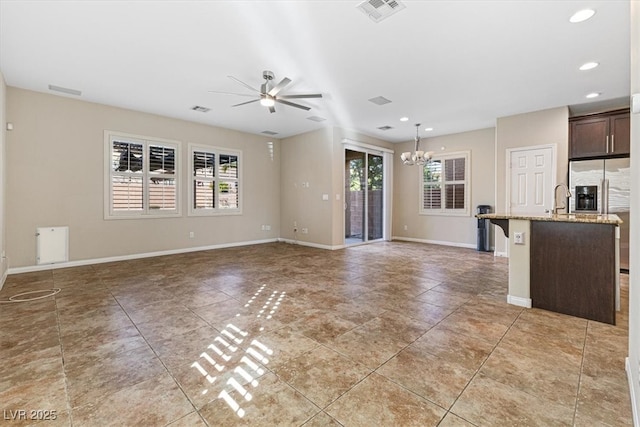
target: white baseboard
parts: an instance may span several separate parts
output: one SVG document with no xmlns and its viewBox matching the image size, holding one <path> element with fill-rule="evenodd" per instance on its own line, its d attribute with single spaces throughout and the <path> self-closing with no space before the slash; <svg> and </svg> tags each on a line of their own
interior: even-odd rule
<svg viewBox="0 0 640 427">
<path fill-rule="evenodd" d="M 5 282 L 8 275 L 8 269 L 5 269 L 0 279 L 0 289 L 1 291 L 3 287 Z M 0 265 L 2 265 L 1 262 Z"/>
<path fill-rule="evenodd" d="M 332 250 L 343 249 L 346 245 L 335 245 L 335 246 L 319 244 L 315 243 L 289 239 L 279 238 L 278 241 L 290 244 L 294 244 L 298 245 L 322 249 Z"/>
<path fill-rule="evenodd" d="M 11 268 L 8 269 L 8 274 L 16 274 L 39 271 L 81 266 L 95 264 L 153 257 L 193 252 L 209 250 L 252 245 L 277 242 L 279 239 L 269 239 L 221 244 L 162 251 L 126 255 L 102 258 L 79 260 L 53 264 L 39 265 Z"/>
<path fill-rule="evenodd" d="M 632 373 L 631 369 L 631 365 L 629 357 L 625 357 L 625 367 L 629 388 L 631 404 L 632 409 L 633 425 L 636 426 L 640 426 L 640 422 L 636 400 L 636 387 L 634 382 Z"/>
<path fill-rule="evenodd" d="M 496 252 L 498 251 L 494 252 L 494 256 L 497 257 L 503 257 L 508 258 L 508 253 L 506 252 Z"/>
<path fill-rule="evenodd" d="M 508 295 L 507 298 L 507 302 L 510 304 L 527 308 L 531 308 L 532 306 L 532 300 L 529 298 L 518 297 L 510 295 Z"/>
<path fill-rule="evenodd" d="M 463 248 L 476 249 L 476 245 L 474 244 L 462 243 L 445 241 L 441 241 L 425 239 L 410 238 L 408 237 L 392 236 L 392 240 L 403 241 L 432 244 L 446 246 L 459 247 Z"/>
</svg>

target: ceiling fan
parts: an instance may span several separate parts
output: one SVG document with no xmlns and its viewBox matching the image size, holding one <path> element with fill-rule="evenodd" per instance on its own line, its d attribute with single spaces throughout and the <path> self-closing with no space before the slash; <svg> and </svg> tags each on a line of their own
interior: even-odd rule
<svg viewBox="0 0 640 427">
<path fill-rule="evenodd" d="M 286 99 L 322 98 L 322 94 L 302 94 L 280 95 L 280 92 L 292 81 L 286 77 L 281 80 L 277 85 L 273 86 L 272 80 L 276 77 L 272 71 L 265 70 L 262 77 L 266 80 L 262 84 L 259 90 L 232 76 L 227 76 L 231 79 L 251 90 L 257 93 L 258 98 L 253 100 L 233 105 L 235 107 L 252 103 L 257 102 L 264 106 L 269 108 L 270 113 L 275 113 L 275 102 L 308 111 L 310 107 L 288 101 Z M 214 91 L 208 91 L 214 93 L 219 93 L 243 96 L 255 97 L 257 94 L 236 93 L 232 92 Z"/>
</svg>

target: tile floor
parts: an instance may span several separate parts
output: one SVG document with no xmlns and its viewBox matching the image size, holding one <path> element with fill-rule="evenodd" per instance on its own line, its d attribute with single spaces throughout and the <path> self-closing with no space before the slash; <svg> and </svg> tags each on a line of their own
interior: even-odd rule
<svg viewBox="0 0 640 427">
<path fill-rule="evenodd" d="M 58 287 L 61 293 L 35 302 L 0 305 L 0 404 L 6 425 L 97 426 L 310 426 L 559 426 L 632 425 L 624 362 L 627 353 L 628 277 L 623 275 L 623 307 L 615 327 L 568 316 L 506 304 L 507 260 L 471 250 L 411 243 L 387 242 L 333 251 L 276 243 L 8 276 L 0 300 L 22 291 Z M 17 420 L 50 416 L 55 410 L 56 421 Z"/>
</svg>

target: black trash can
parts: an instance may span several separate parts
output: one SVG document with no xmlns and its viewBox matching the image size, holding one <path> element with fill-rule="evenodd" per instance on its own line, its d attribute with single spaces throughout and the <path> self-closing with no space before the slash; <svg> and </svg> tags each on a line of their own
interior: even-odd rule
<svg viewBox="0 0 640 427">
<path fill-rule="evenodd" d="M 477 251 L 483 251 L 487 252 L 490 251 L 490 223 L 488 219 L 482 219 L 478 218 L 477 231 Z M 491 212 L 491 207 L 488 205 L 477 205 L 477 214 L 486 214 Z"/>
</svg>

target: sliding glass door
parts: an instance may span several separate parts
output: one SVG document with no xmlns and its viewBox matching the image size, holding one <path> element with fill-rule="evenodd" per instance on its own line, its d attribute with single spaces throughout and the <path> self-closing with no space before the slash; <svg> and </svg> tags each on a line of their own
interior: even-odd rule
<svg viewBox="0 0 640 427">
<path fill-rule="evenodd" d="M 384 235 L 384 157 L 380 154 L 350 149 L 345 149 L 345 244 L 347 245 L 382 239 Z"/>
</svg>

